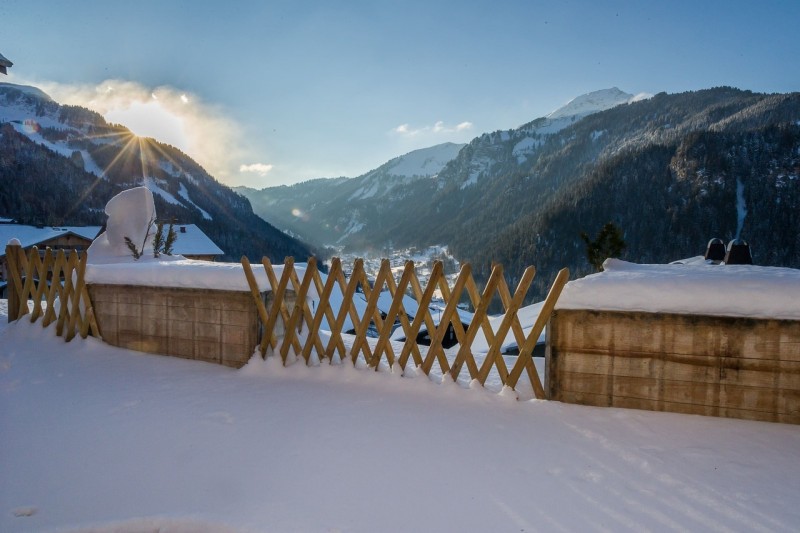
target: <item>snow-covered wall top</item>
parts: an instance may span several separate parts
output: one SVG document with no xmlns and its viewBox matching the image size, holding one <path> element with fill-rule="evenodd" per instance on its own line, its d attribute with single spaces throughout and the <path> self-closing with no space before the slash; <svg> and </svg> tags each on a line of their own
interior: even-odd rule
<svg viewBox="0 0 800 533">
<path fill-rule="evenodd" d="M 657 265 L 641 265 L 614 259 L 605 260 L 603 272 L 570 282 L 566 286 L 557 304 L 556 309 L 585 309 L 654 312 L 800 320 L 800 270 L 795 269 L 746 265 L 708 265 L 701 257 L 681 264 Z"/>
<path fill-rule="evenodd" d="M 138 285 L 152 287 L 192 288 L 249 292 L 250 290 L 242 265 L 238 263 L 227 263 L 193 260 L 180 258 L 172 260 L 158 260 L 144 257 L 137 262 L 98 264 L 87 263 L 85 278 L 88 284 Z M 270 285 L 264 269 L 259 265 L 253 265 L 253 271 L 261 291 L 270 291 Z M 295 265 L 295 270 L 300 278 L 304 277 L 305 269 L 301 266 Z M 283 267 L 274 265 L 275 274 L 280 279 Z M 309 297 L 318 297 L 312 284 Z"/>
</svg>

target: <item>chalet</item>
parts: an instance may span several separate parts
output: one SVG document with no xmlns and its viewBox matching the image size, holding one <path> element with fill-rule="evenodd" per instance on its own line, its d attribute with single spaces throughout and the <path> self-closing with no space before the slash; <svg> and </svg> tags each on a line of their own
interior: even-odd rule
<svg viewBox="0 0 800 533">
<path fill-rule="evenodd" d="M 18 239 L 23 249 L 27 251 L 34 246 L 38 247 L 42 252 L 48 247 L 54 250 L 64 250 L 67 254 L 74 250 L 81 252 L 86 250 L 103 228 L 99 226 L 41 227 L 16 224 L 6 222 L 0 224 L 0 296 L 4 296 L 8 277 L 5 245 L 12 239 Z M 173 247 L 173 253 L 190 259 L 207 260 L 212 261 L 225 253 L 195 224 L 175 224 L 174 229 L 178 235 Z"/>
<path fill-rule="evenodd" d="M 0 55 L 0 73 L 5 74 L 7 74 L 7 69 L 14 65 L 13 64 L 13 63 L 6 58 L 1 54 Z"/>
<path fill-rule="evenodd" d="M 178 236 L 174 244 L 173 253 L 191 259 L 212 261 L 216 260 L 219 256 L 224 255 L 224 251 L 217 246 L 199 227 L 194 224 L 174 224 L 174 230 Z M 165 224 L 165 233 L 169 227 Z"/>
</svg>

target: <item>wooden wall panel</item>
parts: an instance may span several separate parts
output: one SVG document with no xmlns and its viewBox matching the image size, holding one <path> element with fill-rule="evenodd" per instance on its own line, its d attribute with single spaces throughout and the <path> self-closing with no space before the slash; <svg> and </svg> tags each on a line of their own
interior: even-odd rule
<svg viewBox="0 0 800 533">
<path fill-rule="evenodd" d="M 547 332 L 547 394 L 550 399 L 587 405 L 624 407 L 782 422 L 800 423 L 800 321 L 632 312 L 577 310 L 558 310 L 552 315 Z"/>
<path fill-rule="evenodd" d="M 221 291 L 200 289 L 164 288 L 122 285 L 89 285 L 89 292 L 93 302 L 99 328 L 104 341 L 116 346 L 147 352 L 217 363 L 238 368 L 246 364 L 259 342 L 257 310 L 250 292 Z"/>
</svg>

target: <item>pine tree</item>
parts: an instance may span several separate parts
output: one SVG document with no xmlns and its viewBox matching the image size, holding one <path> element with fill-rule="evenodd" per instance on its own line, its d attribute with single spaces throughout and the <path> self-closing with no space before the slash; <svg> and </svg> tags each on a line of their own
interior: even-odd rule
<svg viewBox="0 0 800 533">
<path fill-rule="evenodd" d="M 165 255 L 171 256 L 172 254 L 174 242 L 177 240 L 177 234 L 174 230 L 174 220 L 170 223 L 166 239 L 163 246 L 163 251 Z"/>
<path fill-rule="evenodd" d="M 163 222 L 158 222 L 156 232 L 153 239 L 153 254 L 156 259 L 160 256 L 161 250 L 164 245 L 164 226 Z"/>
<path fill-rule="evenodd" d="M 621 230 L 612 223 L 608 222 L 603 227 L 594 241 L 591 241 L 585 232 L 581 232 L 581 237 L 586 244 L 586 252 L 589 263 L 599 272 L 603 270 L 602 265 L 605 260 L 610 257 L 618 257 L 626 247 Z"/>
</svg>

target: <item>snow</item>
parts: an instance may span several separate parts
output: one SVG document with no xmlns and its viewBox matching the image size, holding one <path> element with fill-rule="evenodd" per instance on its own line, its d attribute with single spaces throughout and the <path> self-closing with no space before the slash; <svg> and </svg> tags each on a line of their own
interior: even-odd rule
<svg viewBox="0 0 800 533">
<path fill-rule="evenodd" d="M 132 253 L 126 243 L 125 238 L 130 239 L 144 257 L 153 257 L 152 236 L 153 238 L 152 225 L 156 218 L 153 194 L 148 187 L 136 187 L 119 193 L 109 200 L 105 208 L 105 212 L 108 217 L 105 231 L 96 238 L 88 250 L 88 263 L 116 263 L 133 261 Z"/>
<path fill-rule="evenodd" d="M 168 531 L 172 532 L 335 531 L 703 531 L 795 531 L 800 520 L 800 433 L 796 426 L 666 413 L 578 406 L 546 401 L 515 401 L 513 391 L 494 394 L 476 385 L 439 384 L 408 366 L 406 373 L 355 369 L 351 364 L 282 367 L 275 358 L 255 359 L 241 371 L 196 361 L 137 353 L 108 346 L 93 338 L 65 342 L 49 328 L 23 320 L 10 325 L 0 316 L 0 425 L 3 441 L 0 457 L 0 525 L 1 531 Z"/>
<path fill-rule="evenodd" d="M 737 213 L 737 230 L 735 239 L 739 240 L 747 212 L 744 194 L 744 185 L 739 176 L 737 176 L 736 187 Z"/>
<path fill-rule="evenodd" d="M 709 265 L 699 257 L 681 264 L 658 265 L 636 264 L 614 259 L 605 260 L 603 272 L 569 282 L 564 289 L 557 303 L 556 309 L 595 309 L 629 311 L 659 312 L 800 320 L 800 270 L 787 268 L 746 265 Z"/>
<path fill-rule="evenodd" d="M 87 283 L 123 285 L 140 285 L 152 287 L 199 288 L 232 291 L 250 291 L 242 265 L 238 263 L 227 263 L 186 259 L 180 256 L 164 257 L 159 258 L 143 257 L 138 261 L 104 264 L 87 264 L 85 276 Z M 251 267 L 261 291 L 270 290 L 270 285 L 263 267 L 258 263 Z M 283 265 L 274 265 L 275 276 L 280 280 L 283 270 Z M 295 270 L 300 280 L 304 276 L 305 268 L 295 264 Z M 310 297 L 317 296 L 315 288 L 311 287 L 309 291 Z"/>
<path fill-rule="evenodd" d="M 142 257 L 137 260 L 147 265 L 175 262 L 171 268 L 176 269 L 182 265 L 189 280 L 197 281 L 198 277 L 188 273 L 187 260 L 178 254 L 197 255 L 221 255 L 225 253 L 194 224 L 175 225 L 174 230 L 178 235 L 173 247 L 174 253 L 171 257 L 162 254 L 158 259 L 154 258 L 152 240 L 157 228 L 152 224 L 156 217 L 152 188 L 143 186 L 123 191 L 111 199 L 106 205 L 105 212 L 108 216 L 107 229 L 103 234 L 99 235 L 89 248 L 89 263 L 93 265 L 127 263 L 135 261 L 124 237 L 128 237 L 142 252 Z M 138 276 L 152 281 L 157 274 L 144 272 L 151 267 L 142 267 L 143 276 Z M 148 184 L 159 190 L 151 180 Z M 164 232 L 168 232 L 168 226 L 165 226 Z M 213 283 L 212 279 L 203 283 Z"/>
<path fill-rule="evenodd" d="M 3 82 L 0 82 L 0 90 L 7 88 L 17 90 L 23 93 L 48 102 L 52 101 L 51 97 L 38 88 L 33 86 L 21 85 Z"/>
<path fill-rule="evenodd" d="M 523 307 L 518 310 L 517 315 L 526 338 L 530 333 L 542 309 L 544 301 Z M 489 344 L 481 327 L 478 331 L 472 345 L 472 349 L 473 353 L 488 353 L 489 349 Z M 501 347 L 501 351 L 513 346 L 517 346 L 517 342 L 512 330 L 510 328 Z M 493 332 L 497 333 L 505 315 L 493 316 L 489 320 Z M 545 341 L 546 333 L 546 328 L 544 328 L 537 339 L 537 343 Z"/>
<path fill-rule="evenodd" d="M 15 130 L 26 136 L 34 142 L 43 146 L 65 157 L 71 157 L 73 152 L 79 151 L 83 157 L 85 170 L 99 177 L 104 177 L 104 172 L 92 158 L 87 149 L 76 150 L 63 141 L 52 142 L 44 138 L 39 132 L 40 127 L 45 127 L 63 130 L 69 127 L 59 121 L 57 114 L 49 113 L 37 115 L 36 105 L 23 99 L 18 99 L 10 103 L 8 97 L 2 90 L 6 88 L 15 89 L 36 100 L 42 100 L 46 102 L 52 102 L 49 96 L 34 87 L 4 83 L 0 83 L 0 123 L 11 122 Z"/>
<path fill-rule="evenodd" d="M 193 256 L 208 255 L 223 255 L 224 253 L 196 224 L 175 224 L 174 227 L 177 237 L 174 243 L 173 250 L 173 255 Z M 164 233 L 168 232 L 169 225 L 164 225 Z"/>
<path fill-rule="evenodd" d="M 512 151 L 512 155 L 516 157 L 519 164 L 523 164 L 529 154 L 543 144 L 542 141 L 533 137 L 526 136 L 515 145 Z"/>
<path fill-rule="evenodd" d="M 209 220 L 213 220 L 213 217 L 209 213 L 198 206 L 189 198 L 188 190 L 184 184 L 180 182 L 180 188 L 178 194 L 182 198 L 194 207 L 200 211 L 204 219 Z"/>
<path fill-rule="evenodd" d="M 490 157 L 484 156 L 479 156 L 474 158 L 470 166 L 470 173 L 467 179 L 461 184 L 460 189 L 463 190 L 478 183 L 478 179 L 483 172 L 489 169 L 493 161 Z"/>
<path fill-rule="evenodd" d="M 569 117 L 580 116 L 584 116 L 611 108 L 618 105 L 631 102 L 642 98 L 624 92 L 615 87 L 614 88 L 599 90 L 576 97 L 560 108 L 550 113 L 547 117 L 552 120 Z"/>
<path fill-rule="evenodd" d="M 80 150 L 84 163 L 84 170 L 99 177 L 105 177 L 105 172 L 93 159 L 90 154 L 88 150 L 84 149 Z"/>
<path fill-rule="evenodd" d="M 5 255 L 4 245 L 12 239 L 16 239 L 22 247 L 27 248 L 64 235 L 70 233 L 80 236 L 88 240 L 94 239 L 101 230 L 101 226 L 66 226 L 52 227 L 48 226 L 39 228 L 34 226 L 14 224 L 0 224 L 0 243 L 3 247 L 0 251 L 0 255 Z"/>
<path fill-rule="evenodd" d="M 142 177 L 142 185 L 151 191 L 155 195 L 157 195 L 170 204 L 183 206 L 182 202 L 169 192 L 163 189 L 155 179 L 151 177 Z"/>
<path fill-rule="evenodd" d="M 30 125 L 33 124 L 29 121 L 22 123 L 13 123 L 12 125 L 16 131 L 26 136 L 32 141 L 43 146 L 60 155 L 69 158 L 71 157 L 73 152 L 78 151 L 81 153 L 84 163 L 84 170 L 99 177 L 103 177 L 105 172 L 96 164 L 87 150 L 77 150 L 69 146 L 63 142 L 52 142 L 44 138 L 35 128 Z M 42 126 L 56 127 L 63 130 L 65 126 L 57 121 L 49 120 L 44 117 L 37 117 L 35 123 Z"/>
<path fill-rule="evenodd" d="M 525 131 L 528 135 L 517 142 L 512 151 L 512 155 L 516 157 L 518 164 L 522 164 L 530 154 L 545 141 L 535 139 L 532 135 L 541 136 L 555 134 L 573 124 L 579 119 L 587 116 L 619 105 L 636 101 L 649 97 L 645 94 L 633 95 L 627 94 L 615 87 L 610 89 L 601 90 L 578 96 L 563 106 L 525 128 Z M 594 142 L 605 133 L 605 131 L 593 131 L 590 136 Z"/>
<path fill-rule="evenodd" d="M 385 197 L 394 190 L 402 188 L 416 179 L 429 178 L 435 178 L 448 162 L 454 159 L 465 144 L 444 143 L 433 147 L 416 150 L 395 158 L 383 165 L 357 179 L 361 180 L 362 186 L 353 192 L 349 200 L 373 198 L 377 196 Z"/>
<path fill-rule="evenodd" d="M 339 242 L 343 240 L 347 237 L 356 233 L 360 232 L 366 225 L 362 222 L 358 221 L 353 214 L 354 218 L 349 221 L 347 226 L 340 237 L 337 242 Z"/>
<path fill-rule="evenodd" d="M 183 288 L 199 288 L 249 292 L 250 288 L 241 264 L 191 260 L 179 255 L 153 257 L 153 229 L 151 225 L 156 216 L 152 191 L 146 187 L 137 187 L 119 193 L 108 202 L 105 209 L 108 219 L 106 231 L 97 237 L 88 250 L 88 258 L 85 276 L 87 283 Z M 201 231 L 195 225 L 184 225 L 186 233 L 180 231 L 181 226 L 177 227 L 176 250 L 179 242 L 184 253 L 209 253 L 209 249 L 204 245 L 201 251 L 193 247 L 201 241 Z M 252 269 L 260 291 L 270 290 L 270 284 L 263 268 L 257 265 Z M 126 236 L 144 253 L 135 261 L 125 241 Z M 300 277 L 304 275 L 305 269 L 301 265 L 294 267 Z M 274 266 L 278 279 L 282 274 L 282 266 Z M 317 293 L 312 290 L 308 293 L 313 297 Z M 188 238 L 188 242 L 180 241 Z"/>
<path fill-rule="evenodd" d="M 387 164 L 390 166 L 389 173 L 394 176 L 410 177 L 419 176 L 436 176 L 446 165 L 446 164 L 455 158 L 459 152 L 465 145 L 464 144 L 444 143 L 428 148 L 416 150 L 392 160 Z"/>
<path fill-rule="evenodd" d="M 361 199 L 368 199 L 374 197 L 378 191 L 379 183 L 376 181 L 368 181 L 366 185 L 359 188 L 350 196 L 348 200 Z"/>
</svg>

